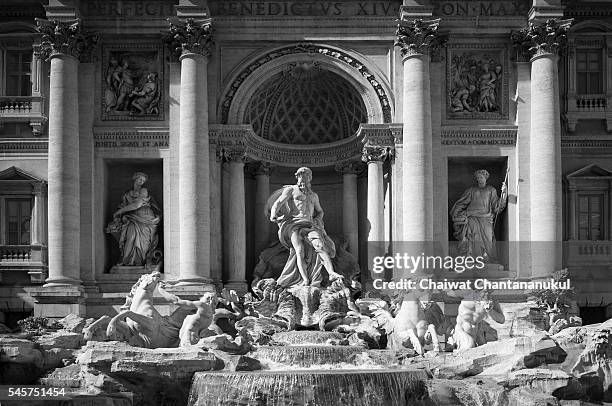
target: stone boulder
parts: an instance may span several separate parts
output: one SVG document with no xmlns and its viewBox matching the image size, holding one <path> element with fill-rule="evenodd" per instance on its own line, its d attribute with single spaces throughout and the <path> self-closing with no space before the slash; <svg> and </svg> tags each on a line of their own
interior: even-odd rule
<svg viewBox="0 0 612 406">
<path fill-rule="evenodd" d="M 93 321 L 93 319 L 86 319 L 75 314 L 70 314 L 57 321 L 63 328 L 65 330 L 76 333 L 81 333 L 84 327 L 85 327 Z"/>
<path fill-rule="evenodd" d="M 43 369 L 47 370 L 60 367 L 74 362 L 76 353 L 83 343 L 83 335 L 80 333 L 72 332 L 65 330 L 60 330 L 40 336 L 34 337 L 33 340 L 39 347 L 44 359 Z"/>
<path fill-rule="evenodd" d="M 533 368 L 546 364 L 560 363 L 564 361 L 566 354 L 564 350 L 555 343 L 547 334 L 542 332 L 529 336 L 512 338 L 488 343 L 481 346 L 454 353 L 444 353 L 430 361 L 435 376 L 442 378 L 460 378 L 477 375 L 503 375 L 515 370 L 527 368 Z"/>
<path fill-rule="evenodd" d="M 41 352 L 33 342 L 25 339 L 9 337 L 0 337 L 0 381 L 4 384 L 33 384 L 38 377 L 42 374 L 44 365 L 44 358 Z"/>
<path fill-rule="evenodd" d="M 43 368 L 44 360 L 42 354 L 34 342 L 24 339 L 5 337 L 0 337 L 0 362 L 5 363 L 10 363 L 31 364 L 39 368 Z"/>
<path fill-rule="evenodd" d="M 249 341 L 245 336 L 240 335 L 233 339 L 229 334 L 223 334 L 219 335 L 214 335 L 200 339 L 196 346 L 207 349 L 228 352 L 226 353 L 243 355 L 251 351 L 252 347 Z"/>
<path fill-rule="evenodd" d="M 114 393 L 119 392 L 134 392 L 134 405 L 149 405 L 158 404 L 164 400 L 169 404 L 186 404 L 191 380 L 194 373 L 198 371 L 209 371 L 224 368 L 224 363 L 215 354 L 200 347 L 194 346 L 175 348 L 166 348 L 148 349 L 137 347 L 133 347 L 126 343 L 113 341 L 103 342 L 89 341 L 75 361 L 81 366 L 84 385 L 89 390 L 95 390 Z"/>
</svg>

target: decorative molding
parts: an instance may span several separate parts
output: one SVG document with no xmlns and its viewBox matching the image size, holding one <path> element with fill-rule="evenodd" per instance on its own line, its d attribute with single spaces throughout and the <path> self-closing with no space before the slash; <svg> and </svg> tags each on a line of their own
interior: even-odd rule
<svg viewBox="0 0 612 406">
<path fill-rule="evenodd" d="M 574 19 L 561 20 L 552 18 L 545 21 L 530 21 L 528 26 L 518 31 L 512 32 L 511 38 L 517 51 L 517 59 L 522 60 L 529 54 L 533 57 L 548 54 L 562 54 L 567 47 L 567 34 Z"/>
<path fill-rule="evenodd" d="M 340 50 L 320 45 L 308 43 L 300 43 L 273 50 L 258 58 L 240 71 L 235 77 L 224 96 L 221 105 L 221 122 L 227 124 L 230 109 L 235 96 L 238 90 L 248 77 L 261 67 L 266 64 L 283 56 L 295 54 L 317 54 L 332 58 L 342 62 L 357 70 L 370 84 L 377 96 L 382 109 L 384 122 L 391 122 L 392 116 L 391 112 L 390 99 L 382 85 L 363 63 L 357 60 L 352 56 Z"/>
<path fill-rule="evenodd" d="M 66 21 L 38 19 L 36 18 L 37 29 L 42 35 L 39 52 L 40 57 L 46 60 L 56 55 L 63 54 L 70 55 L 79 59 L 84 62 L 90 62 L 95 48 L 98 42 L 98 36 L 84 33 L 81 26 L 81 20 L 77 19 Z"/>
<path fill-rule="evenodd" d="M 284 166 L 327 166 L 353 162 L 361 160 L 364 144 L 371 148 L 386 148 L 391 154 L 395 147 L 398 128 L 401 132 L 401 124 L 384 124 L 372 125 L 362 124 L 358 133 L 354 136 L 337 142 L 320 145 L 298 145 L 282 144 L 263 139 L 255 134 L 250 125 L 211 125 L 209 129 L 210 142 L 220 156 L 224 159 L 227 153 L 245 156 L 251 161 L 256 161 Z"/>
<path fill-rule="evenodd" d="M 512 129 L 442 129 L 441 134 L 441 145 L 516 145 L 517 133 L 517 128 Z"/>
<path fill-rule="evenodd" d="M 483 43 L 479 44 L 464 43 L 460 44 L 448 44 L 447 49 L 446 78 L 447 93 L 446 102 L 446 120 L 509 120 L 509 80 L 510 72 L 507 53 L 506 44 L 502 43 Z M 480 97 L 483 90 L 493 93 L 493 100 L 489 95 L 487 104 L 481 106 Z M 495 89 L 490 88 L 491 79 L 495 80 Z M 483 69 L 486 64 L 489 70 Z M 484 76 L 488 75 L 488 79 Z"/>
<path fill-rule="evenodd" d="M 112 131 L 94 132 L 94 148 L 165 148 L 169 147 L 169 135 L 168 131 L 130 131 L 110 130 Z"/>
<path fill-rule="evenodd" d="M 102 64 L 103 68 L 100 92 L 100 98 L 101 119 L 105 121 L 160 121 L 165 119 L 164 78 L 165 80 L 163 49 L 158 42 L 127 42 L 105 42 L 102 52 Z M 113 83 L 117 80 L 113 75 L 117 76 L 126 74 L 133 83 L 125 88 L 130 94 L 125 95 L 120 107 L 116 105 L 121 94 L 121 87 Z M 127 62 L 127 67 L 122 66 L 124 61 Z M 140 93 L 132 96 L 132 91 Z M 141 108 L 135 107 L 135 101 Z M 155 76 L 149 80 L 150 74 Z M 154 87 L 149 83 L 153 83 Z"/>
<path fill-rule="evenodd" d="M 396 32 L 396 38 L 394 45 L 400 48 L 401 55 L 405 58 L 416 55 L 425 55 L 436 54 L 439 49 L 444 46 L 446 39 L 439 35 L 438 30 L 440 19 L 424 20 L 419 19 L 409 20 L 402 19 L 398 24 Z"/>
<path fill-rule="evenodd" d="M 198 54 L 207 57 L 211 56 L 211 48 L 213 44 L 212 37 L 212 18 L 197 20 L 192 18 L 188 18 L 182 21 L 177 18 L 168 19 L 169 26 L 169 35 L 167 42 L 172 50 L 181 57 L 187 54 Z"/>
<path fill-rule="evenodd" d="M 365 171 L 366 167 L 363 162 L 357 161 L 347 161 L 347 162 L 340 164 L 335 165 L 335 170 L 343 175 L 348 174 L 359 175 Z"/>
<path fill-rule="evenodd" d="M 565 153 L 569 153 L 575 150 L 582 149 L 590 150 L 588 152 L 609 153 L 612 151 L 612 138 L 604 139 L 573 139 L 573 137 L 562 137 L 561 142 L 561 147 Z"/>
<path fill-rule="evenodd" d="M 4 139 L 0 138 L 0 154 L 14 154 L 37 153 L 42 153 L 46 154 L 48 150 L 48 139 L 42 139 L 6 138 Z"/>
</svg>

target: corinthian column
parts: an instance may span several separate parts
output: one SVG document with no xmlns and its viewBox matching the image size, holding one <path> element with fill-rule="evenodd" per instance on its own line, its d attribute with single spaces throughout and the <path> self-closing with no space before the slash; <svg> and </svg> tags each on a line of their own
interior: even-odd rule
<svg viewBox="0 0 612 406">
<path fill-rule="evenodd" d="M 229 167 L 229 189 L 227 231 L 227 246 L 224 252 L 227 253 L 227 262 L 228 268 L 227 279 L 224 283 L 224 287 L 235 290 L 239 293 L 243 294 L 247 292 L 246 277 L 246 221 L 245 198 L 244 171 L 244 160 L 245 156 L 243 151 L 235 151 L 229 152 L 225 151 L 224 157 Z"/>
<path fill-rule="evenodd" d="M 61 21 L 37 19 L 38 30 L 42 35 L 40 49 L 41 57 L 50 60 L 49 124 L 48 173 L 48 246 L 49 276 L 44 286 L 80 285 L 80 199 L 79 190 L 80 180 L 79 176 L 78 87 L 78 71 L 79 57 L 92 48 L 96 41 L 94 37 L 85 36 L 81 31 L 80 20 Z"/>
<path fill-rule="evenodd" d="M 560 21 L 555 19 L 549 19 L 544 22 L 530 22 L 529 26 L 521 31 L 517 42 L 532 52 L 531 65 L 531 111 L 529 168 L 530 178 L 530 201 L 532 256 L 532 277 L 545 277 L 561 267 L 562 220 L 561 213 L 562 199 L 561 178 L 560 115 L 558 87 L 558 53 L 567 43 L 566 34 L 570 27 L 571 20 Z"/>
<path fill-rule="evenodd" d="M 384 181 L 383 164 L 386 158 L 390 156 L 392 150 L 388 147 L 372 146 L 366 145 L 363 149 L 362 160 L 367 163 L 367 218 L 369 223 L 368 240 L 368 249 L 367 256 L 368 260 L 367 269 L 371 270 L 374 258 L 385 255 L 384 213 Z M 373 274 L 367 273 L 362 276 L 362 285 L 365 281 L 366 290 L 370 290 Z"/>
<path fill-rule="evenodd" d="M 403 144 L 401 161 L 403 190 L 410 191 L 403 195 L 403 212 L 407 214 L 403 219 L 403 240 L 408 241 L 431 241 L 433 237 L 433 196 L 432 143 L 430 87 L 430 51 L 439 46 L 441 42 L 437 32 L 439 19 L 426 21 L 401 19 L 397 29 L 395 45 L 400 47 L 403 60 Z M 419 213 L 411 216 L 410 213 Z"/>
<path fill-rule="evenodd" d="M 270 196 L 270 175 L 272 168 L 271 164 L 263 162 L 258 162 L 248 167 L 250 171 L 255 178 L 256 182 L 255 211 L 255 217 L 254 221 L 255 229 L 255 256 L 259 255 L 270 243 L 270 223 L 269 216 L 265 216 L 265 208 L 267 201 Z"/>
<path fill-rule="evenodd" d="M 188 19 L 184 22 L 177 20 L 170 21 L 170 30 L 175 48 L 180 54 L 181 69 L 178 160 L 179 172 L 178 180 L 179 200 L 179 279 L 181 285 L 202 285 L 211 283 L 210 266 L 210 200 L 208 112 L 207 73 L 207 62 L 210 54 L 211 36 L 211 19 L 199 20 Z"/>
<path fill-rule="evenodd" d="M 343 233 L 348 243 L 348 250 L 355 258 L 359 258 L 358 245 L 358 208 L 357 185 L 357 176 L 364 170 L 363 163 L 357 162 L 348 162 L 346 163 L 337 165 L 335 169 L 342 174 L 343 178 L 342 218 L 343 229 Z M 372 171 L 378 174 L 378 167 Z"/>
</svg>

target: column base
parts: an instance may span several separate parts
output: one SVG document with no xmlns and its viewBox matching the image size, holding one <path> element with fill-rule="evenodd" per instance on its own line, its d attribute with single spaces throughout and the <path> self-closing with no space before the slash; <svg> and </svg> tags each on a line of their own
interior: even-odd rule
<svg viewBox="0 0 612 406">
<path fill-rule="evenodd" d="M 234 290 L 239 295 L 243 295 L 247 293 L 249 289 L 247 284 L 246 281 L 228 281 L 223 284 L 223 287 L 228 290 Z"/>
<path fill-rule="evenodd" d="M 61 277 L 50 277 L 45 280 L 45 285 L 44 283 L 43 288 L 60 286 L 78 286 L 82 285 L 80 280 L 68 277 L 63 276 Z"/>
<path fill-rule="evenodd" d="M 175 285 L 167 285 L 165 289 L 168 292 L 177 295 L 183 299 L 190 300 L 198 300 L 204 293 L 209 292 L 216 292 L 216 288 L 211 282 L 203 283 L 192 283 L 184 284 L 181 282 Z"/>
</svg>

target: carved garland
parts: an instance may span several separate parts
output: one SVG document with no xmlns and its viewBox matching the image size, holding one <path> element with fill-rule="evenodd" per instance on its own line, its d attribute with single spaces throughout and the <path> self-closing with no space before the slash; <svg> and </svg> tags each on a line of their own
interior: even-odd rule
<svg viewBox="0 0 612 406">
<path fill-rule="evenodd" d="M 263 65 L 269 62 L 286 55 L 305 53 L 312 54 L 322 54 L 336 59 L 347 64 L 356 69 L 365 77 L 375 91 L 377 95 L 383 111 L 384 122 L 392 122 L 391 109 L 388 97 L 382 85 L 378 82 L 373 74 L 361 63 L 348 54 L 338 50 L 314 44 L 299 44 L 275 50 L 259 58 L 245 68 L 241 72 L 232 83 L 229 90 L 223 99 L 221 115 L 221 122 L 227 124 L 228 114 L 234 97 L 241 84 L 254 72 Z"/>
</svg>

